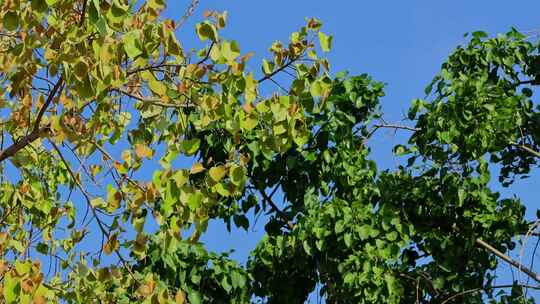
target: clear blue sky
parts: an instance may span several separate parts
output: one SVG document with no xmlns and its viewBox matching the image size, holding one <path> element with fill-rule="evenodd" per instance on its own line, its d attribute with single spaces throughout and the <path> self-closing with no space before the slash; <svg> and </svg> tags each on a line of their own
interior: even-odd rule
<svg viewBox="0 0 540 304">
<path fill-rule="evenodd" d="M 267 49 L 274 40 L 286 41 L 291 33 L 304 23 L 305 17 L 316 17 L 324 21 L 323 31 L 334 36 L 333 49 L 329 56 L 333 71 L 348 70 L 352 73 L 369 73 L 374 79 L 387 83 L 386 96 L 382 101 L 386 121 L 398 122 L 402 120 L 412 98 L 423 97 L 423 88 L 438 71 L 441 63 L 456 46 L 466 42 L 462 34 L 482 29 L 492 35 L 509 30 L 512 26 L 523 32 L 540 29 L 540 1 L 525 1 L 365 1 L 280 0 L 268 1 L 217 1 L 201 0 L 194 15 L 179 32 L 185 47 L 198 46 L 194 33 L 194 23 L 201 20 L 204 10 L 227 10 L 229 14 L 228 26 L 222 35 L 239 42 L 242 52 L 253 51 L 257 54 L 251 61 L 251 68 L 258 72 L 261 58 L 268 54 Z M 209 249 L 223 251 L 235 248 L 237 252 L 232 256 L 244 262 L 247 256 L 264 232 L 262 225 L 258 225 L 255 232 L 235 231 L 231 236 L 222 225 L 210 225 L 209 235 L 204 239 Z M 407 134 L 381 133 L 371 144 L 374 152 L 372 157 L 377 160 L 380 168 L 391 168 L 397 162 L 390 153 L 392 146 L 404 140 Z M 540 177 L 536 177 L 518 182 L 511 190 L 496 188 L 508 196 L 515 194 L 522 198 L 528 208 L 528 213 L 531 217 L 536 211 L 536 200 L 540 195 L 538 188 Z M 184 12 L 190 1 L 170 1 L 166 16 L 178 19 Z M 498 271 L 502 273 L 500 283 L 511 281 L 508 267 L 504 265 Z"/>
</svg>

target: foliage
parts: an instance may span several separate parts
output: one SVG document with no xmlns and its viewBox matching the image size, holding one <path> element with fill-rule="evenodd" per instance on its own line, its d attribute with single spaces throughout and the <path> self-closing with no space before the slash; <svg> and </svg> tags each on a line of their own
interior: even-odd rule
<svg viewBox="0 0 540 304">
<path fill-rule="evenodd" d="M 503 288 L 493 283 L 499 258 L 516 247 L 515 238 L 528 230 L 525 209 L 519 198 L 504 198 L 492 189 L 492 165 L 500 165 L 499 182 L 510 187 L 514 177 L 527 175 L 538 163 L 539 113 L 532 100 L 533 88 L 540 83 L 539 46 L 514 30 L 491 39 L 483 32 L 474 32 L 468 45 L 456 48 L 426 90 L 427 98 L 413 101 L 408 115 L 415 127 L 385 124 L 379 106 L 385 86 L 366 75 L 331 74 L 328 60 L 322 54 L 331 51 L 332 37 L 321 31 L 321 22 L 311 17 L 286 43 L 274 42 L 269 49 L 271 56 L 261 62 L 261 78 L 246 68 L 252 54 L 241 52 L 238 42 L 221 37 L 228 14 L 209 11 L 194 30 L 204 47 L 190 52 L 178 41 L 176 32 L 182 22 L 161 18 L 165 1 L 83 0 L 0 0 L 0 89 L 0 294 L 4 303 L 251 303 L 301 303 L 318 288 L 328 303 L 521 303 L 528 301 L 519 281 Z M 265 235 L 243 266 L 226 255 L 208 252 L 199 240 L 212 219 L 250 231 L 252 217 L 266 213 Z M 370 157 L 369 141 L 382 127 L 412 130 L 408 144 L 395 146 L 394 153 L 408 156 L 407 165 L 380 172 Z M 274 82 L 280 90 L 267 97 L 259 94 L 264 85 Z M 293 76 L 286 89 L 273 78 L 281 74 Z M 284 204 L 277 205 L 274 196 L 279 190 Z"/>
</svg>

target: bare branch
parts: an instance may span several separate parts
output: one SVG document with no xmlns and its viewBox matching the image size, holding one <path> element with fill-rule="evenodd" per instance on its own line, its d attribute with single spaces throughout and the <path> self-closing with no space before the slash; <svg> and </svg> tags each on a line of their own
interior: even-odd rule
<svg viewBox="0 0 540 304">
<path fill-rule="evenodd" d="M 374 127 L 378 128 L 382 128 L 399 129 L 406 130 L 414 132 L 421 130 L 418 128 L 412 127 L 404 125 L 396 124 L 389 124 L 383 123 L 385 124 L 375 124 Z"/>
<path fill-rule="evenodd" d="M 531 278 L 536 281 L 540 283 L 540 275 L 534 272 L 525 266 L 509 257 L 490 245 L 479 238 L 477 240 L 476 238 L 476 243 L 487 250 L 506 262 L 526 274 Z"/>
<path fill-rule="evenodd" d="M 525 151 L 530 153 L 539 158 L 540 158 L 540 152 L 537 151 L 524 144 L 520 144 L 513 142 L 511 142 L 511 144 Z"/>
<path fill-rule="evenodd" d="M 99 217 L 95 208 L 92 206 L 89 194 L 85 190 L 73 172 L 69 164 L 62 154 L 59 149 L 53 141 L 49 141 L 52 146 L 59 156 L 62 162 L 65 166 L 68 172 L 74 183 L 83 195 L 85 199 L 87 204 L 92 212 L 98 226 L 104 237 L 110 238 L 110 232 L 106 229 L 104 224 Z M 135 280 L 135 278 L 131 270 L 131 268 L 125 259 L 117 249 L 113 250 L 117 256 L 124 266 L 132 276 Z"/>
<path fill-rule="evenodd" d="M 259 191 L 261 194 L 263 198 L 271 207 L 278 215 L 282 220 L 286 222 L 288 227 L 291 229 L 293 229 L 294 228 L 294 224 L 290 221 L 287 215 L 281 210 L 275 204 L 272 200 L 266 193 L 264 190 L 260 190 L 259 188 Z"/>
<path fill-rule="evenodd" d="M 187 9 L 183 16 L 180 18 L 175 27 L 175 30 L 182 26 L 188 19 L 191 15 L 192 16 L 196 8 L 199 3 L 199 0 L 192 0 L 189 7 Z"/>
<path fill-rule="evenodd" d="M 479 292 L 488 290 L 497 289 L 511 288 L 515 286 L 517 286 L 525 288 L 535 289 L 539 290 L 540 286 L 534 286 L 521 284 L 517 284 L 515 285 L 507 285 L 489 286 L 481 288 L 476 288 L 463 291 L 452 296 L 444 300 L 444 301 L 440 303 L 443 304 L 449 303 L 455 299 L 466 295 Z"/>
</svg>

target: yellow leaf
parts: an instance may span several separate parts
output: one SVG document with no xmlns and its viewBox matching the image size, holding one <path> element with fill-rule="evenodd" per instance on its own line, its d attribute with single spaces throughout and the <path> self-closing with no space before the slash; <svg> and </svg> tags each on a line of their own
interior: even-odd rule
<svg viewBox="0 0 540 304">
<path fill-rule="evenodd" d="M 118 250 L 119 246 L 119 243 L 117 238 L 117 234 L 112 234 L 109 238 L 105 244 L 103 248 L 103 252 L 108 255 L 117 250 Z"/>
<path fill-rule="evenodd" d="M 252 74 L 250 72 L 245 78 L 245 84 L 246 82 L 245 89 L 245 99 L 247 103 L 249 103 L 255 100 L 257 96 L 257 81 L 254 79 Z"/>
<path fill-rule="evenodd" d="M 150 87 L 151 91 L 160 96 L 161 96 L 165 95 L 167 88 L 163 83 L 153 78 L 150 78 L 148 81 L 149 89 Z"/>
<path fill-rule="evenodd" d="M 151 158 L 153 154 L 153 150 L 151 149 L 147 146 L 143 144 L 136 144 L 135 147 L 135 153 L 138 158 Z"/>
<path fill-rule="evenodd" d="M 204 171 L 205 169 L 202 163 L 198 162 L 193 165 L 190 171 L 191 174 L 194 174 L 199 173 Z"/>
<path fill-rule="evenodd" d="M 205 41 L 205 40 L 209 39 L 215 42 L 218 40 L 218 35 L 215 26 L 207 22 L 203 22 L 196 25 L 196 31 L 201 41 Z"/>
<path fill-rule="evenodd" d="M 186 295 L 184 291 L 180 290 L 179 289 L 175 296 L 175 300 L 177 304 L 184 304 L 186 301 Z"/>
<path fill-rule="evenodd" d="M 224 166 L 216 166 L 218 167 L 213 167 L 209 170 L 209 174 L 213 181 L 218 182 L 225 176 L 226 172 Z"/>
<path fill-rule="evenodd" d="M 178 170 L 180 171 L 175 172 L 173 176 L 171 177 L 175 180 L 177 187 L 182 187 L 188 180 L 188 175 L 187 171 L 183 170 Z"/>
</svg>

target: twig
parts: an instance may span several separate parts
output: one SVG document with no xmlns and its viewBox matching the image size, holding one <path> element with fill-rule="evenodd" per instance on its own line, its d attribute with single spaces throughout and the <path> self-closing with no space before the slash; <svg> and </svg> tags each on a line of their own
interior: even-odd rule
<svg viewBox="0 0 540 304">
<path fill-rule="evenodd" d="M 175 30 L 182 26 L 187 20 L 190 16 L 192 16 L 195 10 L 195 9 L 199 3 L 199 0 L 192 0 L 189 7 L 187 9 L 183 16 L 181 17 L 175 27 Z"/>
<path fill-rule="evenodd" d="M 404 125 L 394 124 L 388 124 L 384 123 L 382 124 L 375 124 L 374 127 L 379 128 L 384 128 L 399 129 L 406 130 L 414 132 L 421 130 L 418 128 L 412 127 Z"/>
<path fill-rule="evenodd" d="M 0 163 L 10 157 L 11 157 L 26 146 L 44 135 L 49 132 L 49 125 L 43 127 L 36 131 L 34 131 L 29 134 L 8 147 L 4 150 L 0 152 Z"/>
<path fill-rule="evenodd" d="M 299 57 L 294 57 L 292 58 L 284 64 L 270 74 L 266 75 L 258 80 L 258 83 L 261 83 L 269 79 L 285 69 L 286 68 L 301 58 L 302 55 L 297 56 Z"/>
<path fill-rule="evenodd" d="M 214 47 L 215 43 L 213 40 L 208 49 L 208 50 L 203 58 L 196 63 L 196 65 L 199 65 L 206 61 L 209 57 L 212 49 Z"/>
<path fill-rule="evenodd" d="M 110 238 L 110 232 L 105 228 L 104 224 L 99 217 L 95 209 L 91 204 L 91 201 L 88 193 L 84 189 L 76 177 L 71 168 L 59 149 L 53 141 L 49 141 L 52 146 L 59 156 L 64 165 L 65 165 L 66 169 L 73 180 L 75 184 L 79 189 L 83 195 L 85 199 L 87 204 L 91 210 L 101 232 L 103 236 Z M 119 259 L 126 268 L 133 278 L 133 279 L 137 281 L 133 273 L 132 274 L 131 268 L 127 262 L 118 250 L 119 249 L 115 249 L 114 251 Z"/>
<path fill-rule="evenodd" d="M 153 70 L 166 67 L 182 67 L 186 65 L 180 64 L 172 64 L 162 63 L 164 64 L 160 64 L 148 66 L 143 67 L 128 71 L 126 73 L 127 76 L 140 72 L 149 70 Z"/>
<path fill-rule="evenodd" d="M 144 103 L 146 103 L 166 108 L 172 108 L 181 109 L 189 107 L 193 107 L 194 105 L 190 103 L 186 104 L 179 105 L 177 104 L 165 103 L 160 100 L 156 99 L 147 99 L 130 93 L 126 91 L 121 89 L 116 88 L 111 90 L 116 91 L 131 98 L 135 99 Z"/>
</svg>

